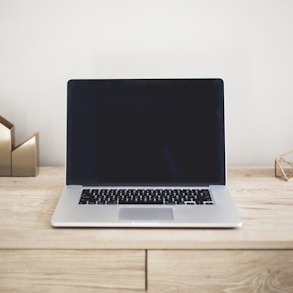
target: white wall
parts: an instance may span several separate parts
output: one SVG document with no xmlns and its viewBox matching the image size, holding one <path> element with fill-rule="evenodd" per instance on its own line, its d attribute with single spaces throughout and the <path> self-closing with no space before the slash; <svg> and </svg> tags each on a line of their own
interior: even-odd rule
<svg viewBox="0 0 293 293">
<path fill-rule="evenodd" d="M 283 0 L 145 0 L 0 0 L 0 114 L 15 124 L 18 143 L 36 131 L 40 132 L 40 161 L 42 165 L 64 164 L 65 142 L 66 80 L 73 78 L 161 77 L 221 77 L 225 79 L 227 134 L 227 153 L 229 165 L 272 165 L 276 156 L 293 148 L 293 0 Z"/>
</svg>

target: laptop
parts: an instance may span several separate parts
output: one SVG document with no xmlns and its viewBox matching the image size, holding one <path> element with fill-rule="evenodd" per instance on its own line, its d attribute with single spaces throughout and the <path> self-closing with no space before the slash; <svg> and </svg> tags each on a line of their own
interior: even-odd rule
<svg viewBox="0 0 293 293">
<path fill-rule="evenodd" d="M 235 206 L 226 187 L 225 141 L 224 130 L 224 87 L 222 79 L 95 79 L 90 80 L 69 80 L 67 86 L 67 141 L 66 164 L 66 185 L 57 205 L 51 220 L 51 225 L 55 227 L 137 227 L 232 228 L 240 227 L 242 223 Z"/>
</svg>

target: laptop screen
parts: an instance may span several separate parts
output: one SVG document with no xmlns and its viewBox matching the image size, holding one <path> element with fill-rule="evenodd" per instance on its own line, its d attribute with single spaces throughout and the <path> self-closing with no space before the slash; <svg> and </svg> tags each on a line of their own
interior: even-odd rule
<svg viewBox="0 0 293 293">
<path fill-rule="evenodd" d="M 114 80 L 69 80 L 68 85 L 67 118 L 67 184 L 90 185 L 194 185 L 225 184 L 224 106 L 223 81 L 218 79 L 116 79 Z"/>
</svg>

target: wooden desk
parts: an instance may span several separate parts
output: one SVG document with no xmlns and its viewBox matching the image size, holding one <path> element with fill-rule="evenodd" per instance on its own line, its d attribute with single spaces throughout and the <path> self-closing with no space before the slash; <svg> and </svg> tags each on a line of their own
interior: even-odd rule
<svg viewBox="0 0 293 293">
<path fill-rule="evenodd" d="M 244 223 L 243 228 L 234 230 L 220 229 L 85 229 L 55 229 L 50 226 L 50 219 L 64 185 L 64 167 L 41 167 L 37 178 L 0 178 L 0 292 L 107 292 L 229 292 L 293 292 L 293 182 L 286 182 L 274 177 L 274 169 L 245 168 L 228 170 L 228 185 Z"/>
</svg>

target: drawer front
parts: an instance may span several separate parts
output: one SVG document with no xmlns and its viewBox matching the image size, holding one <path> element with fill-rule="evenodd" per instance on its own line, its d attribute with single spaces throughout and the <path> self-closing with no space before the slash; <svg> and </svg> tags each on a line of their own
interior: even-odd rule
<svg viewBox="0 0 293 293">
<path fill-rule="evenodd" d="M 148 251 L 148 292 L 178 292 L 182 293 L 189 292 L 255 292 L 259 293 L 276 292 L 293 292 L 293 251 L 221 251 Z"/>
<path fill-rule="evenodd" d="M 134 290 L 134 292 L 145 291 L 146 284 L 145 267 L 145 250 L 139 250 L 53 250 L 0 250 L 0 292 L 68 292 L 72 293 L 77 292 L 129 292 L 129 290 Z"/>
</svg>

